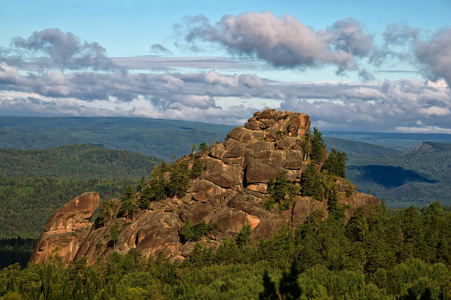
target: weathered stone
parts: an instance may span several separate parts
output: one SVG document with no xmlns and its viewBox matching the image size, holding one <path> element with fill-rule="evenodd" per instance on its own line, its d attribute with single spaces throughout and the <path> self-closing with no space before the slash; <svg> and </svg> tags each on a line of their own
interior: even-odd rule
<svg viewBox="0 0 451 300">
<path fill-rule="evenodd" d="M 36 263 L 44 263 L 52 253 L 62 257 L 64 262 L 68 263 L 74 258 L 80 246 L 88 235 L 92 225 L 89 221 L 100 203 L 100 197 L 98 193 L 93 192 L 89 193 L 85 193 L 75 198 L 66 204 L 56 213 L 52 217 L 45 227 L 43 232 L 37 242 L 29 262 Z M 57 253 L 53 253 L 54 249 Z"/>
<path fill-rule="evenodd" d="M 279 230 L 279 228 L 285 225 L 290 225 L 290 218 L 288 214 L 283 214 L 269 213 L 265 218 L 261 220 L 260 224 L 256 227 L 251 236 L 256 240 L 260 240 L 262 239 L 267 240 Z"/>
<path fill-rule="evenodd" d="M 214 164 L 212 163 L 207 165 L 206 171 L 204 179 L 209 181 L 221 187 L 226 188 L 230 188 L 238 184 L 242 184 L 243 178 L 243 173 L 242 168 L 238 166 L 234 166 L 226 165 L 222 163 L 218 163 Z"/>
<path fill-rule="evenodd" d="M 327 201 L 319 201 L 314 199 L 310 197 L 297 197 L 293 203 L 292 216 L 292 227 L 295 228 L 298 224 L 303 224 L 311 213 L 315 211 L 320 211 L 322 215 L 327 216 Z"/>
<path fill-rule="evenodd" d="M 281 169 L 280 165 L 271 164 L 263 160 L 257 159 L 250 159 L 246 167 L 245 176 L 247 184 L 258 183 L 268 183 L 271 179 L 276 178 L 279 176 Z"/>
<path fill-rule="evenodd" d="M 359 207 L 368 207 L 375 206 L 379 205 L 379 202 L 377 198 L 369 194 L 359 193 L 355 192 L 349 197 L 345 197 L 347 196 L 342 197 L 339 199 L 339 203 L 343 206 L 349 206 L 350 208 L 346 212 L 347 217 L 351 217 L 354 213 Z"/>
<path fill-rule="evenodd" d="M 257 119 L 272 119 L 275 114 L 276 114 L 276 110 L 274 109 L 268 109 L 264 110 L 258 117 L 257 115 Z"/>
<path fill-rule="evenodd" d="M 294 170 L 299 170 L 302 166 L 303 158 L 303 154 L 301 151 L 297 150 L 288 149 L 284 151 L 283 150 L 283 155 L 282 162 L 283 160 L 282 167 L 284 168 Z"/>
<path fill-rule="evenodd" d="M 288 115 L 287 111 L 284 111 L 283 110 L 276 112 L 276 114 L 274 116 L 274 120 L 278 122 L 280 120 L 285 119 L 289 116 Z"/>
<path fill-rule="evenodd" d="M 256 121 L 251 121 L 253 122 L 249 122 L 245 123 L 245 127 L 246 129 L 255 130 L 261 130 L 264 124 L 262 122 Z"/>
<path fill-rule="evenodd" d="M 208 181 L 204 180 L 201 180 L 193 184 L 193 192 L 194 190 L 193 198 L 199 201 L 205 202 L 209 200 L 212 196 L 221 192 L 221 188 L 220 188 L 216 185 Z"/>
<path fill-rule="evenodd" d="M 214 212 L 214 209 L 211 203 L 207 202 L 205 203 L 196 201 L 196 202 L 191 205 L 187 206 L 186 209 L 182 210 L 180 213 L 180 219 L 184 222 L 185 222 L 189 220 L 193 220 L 195 222 L 193 223 L 198 223 L 204 220 L 208 223 L 210 219 Z"/>
<path fill-rule="evenodd" d="M 310 118 L 307 114 L 299 113 L 293 113 L 287 117 L 286 121 L 284 125 L 289 136 L 298 136 L 305 135 L 306 131 L 310 128 L 310 124 L 311 124 Z"/>
<path fill-rule="evenodd" d="M 262 203 L 264 202 L 264 198 L 258 198 L 252 195 L 245 193 L 238 193 L 234 195 L 228 203 L 228 206 L 241 210 L 247 213 L 258 217 L 261 219 L 265 217 L 269 212 L 263 208 Z"/>
<path fill-rule="evenodd" d="M 265 183 L 260 183 L 256 184 L 248 184 L 246 188 L 252 191 L 258 192 L 261 193 L 267 193 L 267 191 L 268 185 Z"/>
<path fill-rule="evenodd" d="M 242 144 L 237 144 L 231 147 L 228 147 L 228 151 L 224 154 L 223 159 L 232 158 L 236 158 L 243 157 L 245 154 L 246 149 L 244 145 Z"/>
<path fill-rule="evenodd" d="M 276 121 L 273 119 L 267 119 L 269 120 L 264 120 L 263 123 L 265 127 L 265 128 L 269 128 L 275 124 L 276 124 Z"/>
<path fill-rule="evenodd" d="M 270 129 L 269 127 L 268 132 L 265 138 L 265 141 L 270 142 L 276 142 L 276 141 L 281 139 L 286 136 L 286 131 L 283 130 L 283 125 L 279 124 L 274 124 Z"/>
<path fill-rule="evenodd" d="M 229 188 L 235 185 L 235 183 L 232 177 L 229 175 L 225 173 L 221 172 L 216 172 L 218 173 L 211 173 L 205 176 L 205 179 L 221 187 L 225 188 Z"/>
<path fill-rule="evenodd" d="M 246 213 L 246 218 L 249 223 L 249 224 L 251 227 L 251 229 L 255 229 L 261 222 L 261 219 L 257 217 Z"/>
<path fill-rule="evenodd" d="M 219 144 L 215 144 L 214 146 L 209 148 L 209 153 L 211 157 L 219 159 L 222 159 L 223 155 L 227 152 L 224 146 L 224 144 L 220 143 Z"/>
<path fill-rule="evenodd" d="M 282 225 L 288 225 L 293 230 L 299 224 L 303 223 L 309 214 L 316 211 L 317 217 L 321 219 L 327 217 L 327 200 L 318 201 L 310 197 L 303 197 L 296 195 L 292 205 L 288 210 L 281 212 L 277 203 L 273 211 L 267 211 L 263 206 L 268 197 L 268 182 L 272 179 L 279 177 L 282 170 L 288 181 L 299 184 L 302 175 L 311 159 L 303 150 L 305 133 L 310 127 L 310 118 L 304 114 L 268 109 L 261 112 L 256 112 L 243 127 L 237 127 L 230 132 L 224 142 L 212 145 L 207 151 L 199 151 L 193 154 L 205 165 L 200 177 L 192 180 L 185 196 L 165 199 L 151 202 L 148 209 L 138 211 L 133 217 L 123 218 L 115 217 L 100 227 L 90 224 L 89 220 L 98 203 L 98 194 L 96 200 L 91 202 L 83 202 L 90 197 L 85 194 L 75 199 L 62 208 L 47 225 L 33 253 L 32 262 L 44 262 L 56 247 L 64 262 L 69 263 L 87 255 L 89 264 L 94 264 L 98 257 L 106 257 L 114 251 L 124 254 L 133 248 L 140 250 L 144 256 L 155 256 L 160 253 L 171 260 L 182 260 L 189 256 L 196 242 L 181 242 L 179 233 L 183 223 L 192 220 L 195 224 L 204 221 L 209 224 L 217 223 L 221 226 L 218 233 L 209 233 L 198 241 L 217 248 L 224 237 L 234 237 L 247 222 L 251 225 L 253 239 L 269 239 Z M 372 195 L 361 194 L 352 186 L 353 192 L 350 197 L 346 197 L 346 190 L 350 186 L 344 179 L 338 178 L 336 182 L 338 187 L 338 196 L 340 205 L 349 205 L 348 218 L 360 207 L 366 210 L 379 203 Z M 193 163 L 193 155 L 185 155 L 176 162 L 185 163 L 192 169 Z M 115 244 L 111 239 L 112 227 L 119 225 L 120 233 Z M 319 170 L 328 156 L 324 148 L 324 158 L 315 165 Z M 168 181 L 170 172 L 163 174 Z"/>
<path fill-rule="evenodd" d="M 211 219 L 210 222 L 219 224 L 221 228 L 221 235 L 225 237 L 228 236 L 233 236 L 238 233 L 245 224 L 246 220 L 246 213 L 239 210 L 233 210 L 226 207 L 222 207 Z"/>
<path fill-rule="evenodd" d="M 282 139 L 278 139 L 276 142 L 276 148 L 280 150 L 290 149 L 294 147 L 295 146 L 298 139 L 299 138 L 293 137 L 286 137 Z"/>
<path fill-rule="evenodd" d="M 262 131 L 256 131 L 247 129 L 243 127 L 237 127 L 231 131 L 228 135 L 226 139 L 233 139 L 241 143 L 250 143 L 265 139 L 264 138 L 266 134 Z M 225 147 L 228 147 L 227 143 Z"/>
</svg>

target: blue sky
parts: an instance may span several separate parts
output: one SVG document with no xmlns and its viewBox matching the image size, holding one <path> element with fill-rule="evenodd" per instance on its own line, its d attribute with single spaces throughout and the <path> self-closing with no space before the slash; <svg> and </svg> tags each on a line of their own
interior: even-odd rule
<svg viewBox="0 0 451 300">
<path fill-rule="evenodd" d="M 241 125 L 255 111 L 270 107 L 309 113 L 314 125 L 324 130 L 416 132 L 451 133 L 451 17 L 451 0 L 421 1 L 209 1 L 20 1 L 0 0 L 0 115 L 47 116 L 125 116 L 178 119 Z"/>
</svg>

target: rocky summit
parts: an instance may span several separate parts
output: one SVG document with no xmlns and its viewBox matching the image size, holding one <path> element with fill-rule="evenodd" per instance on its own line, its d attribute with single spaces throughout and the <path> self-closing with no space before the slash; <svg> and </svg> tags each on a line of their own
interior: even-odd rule
<svg viewBox="0 0 451 300">
<path fill-rule="evenodd" d="M 83 194 L 66 204 L 52 217 L 38 241 L 30 261 L 34 263 L 44 263 L 51 254 L 59 254 L 67 264 L 86 256 L 91 264 L 99 257 L 106 256 L 115 251 L 124 254 L 134 247 L 147 256 L 162 255 L 167 258 L 184 260 L 188 256 L 196 243 L 204 243 L 216 248 L 226 238 L 236 236 L 244 226 L 250 225 L 252 238 L 256 241 L 269 238 L 282 226 L 286 225 L 294 230 L 297 225 L 304 223 L 311 212 L 318 211 L 317 215 L 327 219 L 332 200 L 340 207 L 345 207 L 348 219 L 359 207 L 368 208 L 379 204 L 375 197 L 357 192 L 356 188 L 343 178 L 323 170 L 328 157 L 324 145 L 315 153 L 315 141 L 310 129 L 310 119 L 308 114 L 267 109 L 262 112 L 257 112 L 242 126 L 234 128 L 227 136 L 224 142 L 202 147 L 200 151 L 186 155 L 175 162 L 172 166 L 182 166 L 192 175 L 195 168 L 200 168 L 196 176 L 180 177 L 175 167 L 160 168 L 162 175 L 158 177 L 158 167 L 150 182 L 145 182 L 138 190 L 120 199 L 112 199 L 103 204 L 101 210 L 102 220 L 98 219 L 93 223 L 88 223 L 99 203 L 99 196 L 94 193 Z M 307 191 L 307 185 L 315 186 L 320 192 L 314 195 Z M 191 236 L 185 232 L 202 228 L 200 236 Z M 312 185 L 307 179 L 312 169 L 317 182 Z M 177 188 L 185 179 L 186 183 L 181 190 Z M 134 204 L 124 210 L 125 205 Z"/>
</svg>

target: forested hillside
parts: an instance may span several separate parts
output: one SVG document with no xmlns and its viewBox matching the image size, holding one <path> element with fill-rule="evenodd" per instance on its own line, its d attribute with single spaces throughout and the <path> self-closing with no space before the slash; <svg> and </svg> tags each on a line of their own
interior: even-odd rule
<svg viewBox="0 0 451 300">
<path fill-rule="evenodd" d="M 71 179 L 100 178 L 98 179 L 121 178 L 137 179 L 146 174 L 150 174 L 154 165 L 161 163 L 161 160 L 150 156 L 125 151 L 106 149 L 100 146 L 85 144 L 75 144 L 40 150 L 24 150 L 0 149 L 0 177 L 35 177 L 48 178 Z"/>
<path fill-rule="evenodd" d="M 137 249 L 131 249 L 125 256 L 115 252 L 106 258 L 101 256 L 93 267 L 86 264 L 86 257 L 66 267 L 56 256 L 42 265 L 30 265 L 24 271 L 17 265 L 12 265 L 0 271 L 0 297 L 7 299 L 220 299 L 450 299 L 451 283 L 450 263 L 451 215 L 443 210 L 437 201 L 421 211 L 415 207 L 394 211 L 387 210 L 383 205 L 369 214 L 359 211 L 348 223 L 344 222 L 343 210 L 332 210 L 326 220 L 314 213 L 294 231 L 284 226 L 268 240 L 256 241 L 250 238 L 250 229 L 245 226 L 234 239 L 227 239 L 216 249 L 211 248 L 207 237 L 197 243 L 187 260 L 170 262 L 162 256 L 143 258 Z"/>
<path fill-rule="evenodd" d="M 1 117 L 0 122 L 0 148 L 21 149 L 41 149 L 70 144 L 79 144 L 84 143 L 102 145 L 106 148 L 124 150 L 140 153 L 166 160 L 170 160 L 173 155 L 177 157 L 183 156 L 191 150 L 191 145 L 218 140 L 222 141 L 226 135 L 234 126 L 230 126 L 171 120 L 163 120 L 144 118 L 50 118 L 16 117 Z"/>
<path fill-rule="evenodd" d="M 84 192 L 91 191 L 97 191 L 103 200 L 120 196 L 128 185 L 137 185 L 142 176 L 148 176 L 161 160 L 148 156 L 130 152 L 106 149 L 102 147 L 84 144 L 82 145 L 69 145 L 41 150 L 22 150 L 0 149 L 0 202 L 3 208 L 0 212 L 0 238 L 14 238 L 20 236 L 24 238 L 37 238 L 48 220 L 62 205 Z"/>
<path fill-rule="evenodd" d="M 451 205 L 451 144 L 432 142 L 426 142 L 419 146 L 403 153 L 396 155 L 392 155 L 360 157 L 355 157 L 349 160 L 347 171 L 347 175 L 350 180 L 359 187 L 361 191 L 368 191 L 380 198 L 385 198 L 390 207 L 407 207 L 411 205 L 415 205 L 421 207 L 427 205 L 435 200 L 439 200 L 445 205 Z"/>
<path fill-rule="evenodd" d="M 107 149 L 103 147 L 85 144 L 79 145 L 67 145 L 54 148 L 39 150 L 26 150 L 0 149 L 0 202 L 2 206 L 0 213 L 0 253 L 2 257 L 0 261 L 0 266 L 4 266 L 20 261 L 23 265 L 27 262 L 33 248 L 33 244 L 39 236 L 48 220 L 61 206 L 80 194 L 90 191 L 97 191 L 103 200 L 121 196 L 128 185 L 136 186 L 142 176 L 147 176 L 152 172 L 154 165 L 161 163 L 160 159 L 131 152 Z"/>
</svg>

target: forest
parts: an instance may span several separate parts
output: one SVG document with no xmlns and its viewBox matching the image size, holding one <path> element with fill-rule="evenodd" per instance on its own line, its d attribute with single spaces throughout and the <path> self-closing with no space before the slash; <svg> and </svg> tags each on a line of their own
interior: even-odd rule
<svg viewBox="0 0 451 300">
<path fill-rule="evenodd" d="M 449 270 L 451 259 L 451 213 L 444 210 L 438 201 L 422 209 L 411 207 L 405 209 L 389 210 L 383 201 L 381 206 L 373 208 L 371 214 L 360 210 L 346 223 L 343 208 L 332 209 L 327 219 L 316 213 L 312 213 L 304 224 L 299 225 L 294 231 L 284 226 L 269 240 L 254 241 L 246 225 L 234 239 L 227 239 L 216 249 L 210 248 L 207 236 L 196 244 L 189 258 L 182 261 L 168 261 L 161 256 L 145 258 L 134 248 L 123 256 L 115 252 L 107 257 L 99 256 L 96 264 L 88 266 L 84 258 L 68 266 L 64 265 L 59 257 L 55 256 L 43 265 L 29 265 L 24 270 L 16 263 L 0 271 L 0 298 L 5 299 L 332 299 L 451 299 L 451 274 Z"/>
<path fill-rule="evenodd" d="M 169 165 L 164 162 L 154 168 L 161 160 L 110 150 L 103 145 L 72 145 L 42 150 L 0 150 L 3 159 L 0 165 L 0 200 L 3 206 L 0 216 L 0 299 L 312 299 L 451 299 L 451 210 L 448 202 L 451 198 L 441 198 L 440 194 L 430 194 L 446 201 L 444 206 L 438 201 L 427 199 L 401 198 L 396 209 L 387 208 L 394 202 L 382 199 L 380 207 L 358 210 L 349 221 L 345 216 L 346 207 L 330 205 L 327 220 L 321 212 L 313 212 L 304 223 L 295 228 L 282 227 L 276 234 L 267 240 L 252 240 L 250 225 L 245 225 L 235 237 L 226 239 L 217 247 L 213 248 L 207 231 L 215 231 L 204 223 L 194 224 L 187 222 L 179 233 L 181 242 L 195 243 L 193 250 L 186 260 L 169 261 L 162 256 L 144 258 L 136 248 L 123 255 L 116 252 L 106 257 L 99 256 L 95 265 L 87 265 L 86 257 L 66 266 L 56 254 L 43 265 L 27 264 L 32 249 L 47 220 L 63 204 L 85 191 L 98 191 L 103 199 L 119 198 L 123 206 L 118 212 L 118 217 L 130 216 L 138 209 L 146 209 L 148 201 L 157 201 L 172 195 L 181 195 L 186 189 L 187 178 L 197 178 L 199 169 L 188 170 L 184 165 Z M 351 178 L 357 168 L 374 165 L 414 170 L 413 181 L 417 180 L 416 173 L 424 177 L 425 183 L 440 189 L 449 179 L 449 145 L 431 142 L 434 151 L 426 153 L 419 151 L 407 152 L 356 142 L 350 142 L 325 138 L 326 143 L 339 146 L 330 152 L 328 162 L 322 167 L 331 175 Z M 282 211 L 292 189 L 282 174 L 268 186 L 270 194 L 267 210 L 276 202 Z M 334 198 L 334 192 L 318 189 L 315 183 L 325 178 L 315 178 L 313 171 L 311 183 L 304 177 L 302 194 L 311 196 Z M 150 191 L 143 182 L 142 174 L 150 174 L 154 185 Z M 173 129 L 191 135 L 198 129 L 186 125 Z M 174 175 L 174 183 L 160 180 L 169 169 Z M 431 190 L 431 186 L 420 188 L 419 197 Z M 384 185 L 378 184 L 376 193 L 389 191 Z M 142 192 L 138 202 L 133 198 L 134 190 Z M 143 136 L 126 138 L 131 145 Z M 100 210 L 97 222 L 107 221 Z M 354 149 L 349 156 L 342 152 L 345 148 Z M 102 210 L 107 209 L 109 201 L 103 201 Z M 354 168 L 344 168 L 347 160 Z M 373 181 L 366 183 L 369 188 L 375 186 Z M 162 137 L 169 128 L 161 128 Z M 312 146 L 312 153 L 322 154 Z M 105 128 L 118 125 L 105 123 Z M 313 132 L 321 141 L 321 133 Z M 366 160 L 371 155 L 374 161 Z"/>
</svg>

